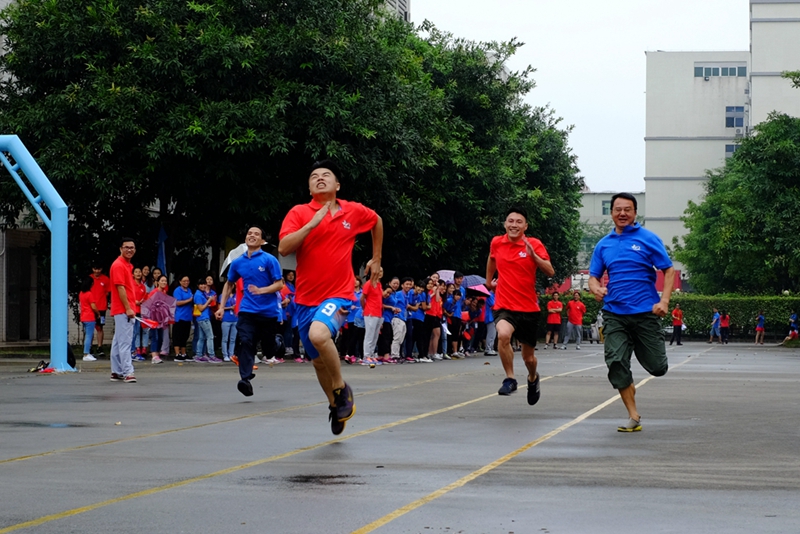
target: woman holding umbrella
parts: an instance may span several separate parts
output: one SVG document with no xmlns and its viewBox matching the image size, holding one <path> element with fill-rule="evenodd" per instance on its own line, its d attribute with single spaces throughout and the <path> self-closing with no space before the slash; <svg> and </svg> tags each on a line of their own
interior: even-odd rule
<svg viewBox="0 0 800 534">
<path fill-rule="evenodd" d="M 153 364 L 159 364 L 163 362 L 160 353 L 165 332 L 168 334 L 169 325 L 173 323 L 175 318 L 176 299 L 167 294 L 168 286 L 168 280 L 165 275 L 161 275 L 155 283 L 156 287 L 148 294 L 146 299 L 142 304 L 141 308 L 142 316 L 154 324 L 150 331 L 150 341 L 151 359 Z"/>
</svg>

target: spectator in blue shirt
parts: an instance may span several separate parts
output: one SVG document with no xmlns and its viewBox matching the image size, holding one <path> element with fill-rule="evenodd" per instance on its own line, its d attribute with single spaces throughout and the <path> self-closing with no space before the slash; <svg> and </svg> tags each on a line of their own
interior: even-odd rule
<svg viewBox="0 0 800 534">
<path fill-rule="evenodd" d="M 718 338 L 718 342 L 722 343 L 720 328 L 720 314 L 717 308 L 713 308 L 713 314 L 712 321 L 710 329 L 710 337 L 708 343 L 712 343 L 715 336 Z"/>
<path fill-rule="evenodd" d="M 205 278 L 201 278 L 198 282 L 198 289 L 194 297 L 194 302 L 195 310 L 199 310 L 200 314 L 196 316 L 196 325 L 195 335 L 197 339 L 197 352 L 194 357 L 194 362 L 199 362 L 218 363 L 223 361 L 215 357 L 214 346 L 214 337 L 210 319 L 210 306 L 216 302 L 216 294 L 213 290 L 209 289 Z"/>
<path fill-rule="evenodd" d="M 278 330 L 278 311 L 280 303 L 280 292 L 283 287 L 283 279 L 281 269 L 277 259 L 260 248 L 265 243 L 262 230 L 258 227 L 251 227 L 246 235 L 247 252 L 233 261 L 229 268 L 226 281 L 220 301 L 226 302 L 231 294 L 235 294 L 235 284 L 241 277 L 244 287 L 237 324 L 237 336 L 239 340 L 239 355 L 238 353 L 240 380 L 236 388 L 245 396 L 253 396 L 253 389 L 250 381 L 256 376 L 252 373 L 258 341 L 262 341 L 262 352 L 265 359 L 271 359 L 274 355 L 275 345 L 274 341 Z M 223 309 L 217 311 L 218 320 L 222 318 Z"/>
<path fill-rule="evenodd" d="M 458 357 L 463 357 L 464 353 L 460 349 L 462 338 L 462 332 L 463 328 L 462 321 L 462 313 L 464 310 L 463 305 L 466 298 L 466 289 L 462 284 L 464 276 L 461 272 L 456 271 L 454 274 L 454 288 L 453 297 L 454 305 L 452 310 L 453 316 L 451 320 L 451 334 L 450 338 L 451 348 L 451 355 Z"/>
<path fill-rule="evenodd" d="M 222 348 L 223 360 L 226 362 L 232 361 L 230 357 L 234 355 L 234 349 L 237 336 L 237 318 L 235 313 L 236 299 L 235 291 L 225 302 L 223 308 L 223 314 L 221 326 L 222 334 Z"/>
<path fill-rule="evenodd" d="M 403 345 L 403 349 L 404 359 L 408 362 L 413 362 L 413 323 L 412 314 L 417 308 L 417 296 L 414 287 L 414 282 L 413 278 L 407 277 L 401 280 L 401 287 L 403 288 L 406 304 L 405 316 L 406 320 L 406 333 Z"/>
<path fill-rule="evenodd" d="M 663 376 L 669 370 L 661 320 L 668 312 L 668 306 L 674 284 L 674 268 L 662 241 L 653 233 L 636 223 L 637 201 L 630 193 L 618 193 L 611 198 L 611 207 L 614 229 L 598 243 L 594 250 L 591 261 L 589 287 L 596 300 L 603 301 L 604 333 L 605 340 L 604 349 L 609 381 L 618 390 L 629 416 L 628 422 L 617 429 L 621 432 L 641 431 L 641 417 L 635 404 L 635 389 L 630 363 L 631 354 L 635 352 L 638 361 L 652 376 Z M 664 272 L 664 286 L 661 298 L 656 290 L 656 268 Z M 604 287 L 600 280 L 607 271 L 609 279 L 608 287 Z"/>
<path fill-rule="evenodd" d="M 189 287 L 190 281 L 188 276 L 182 276 L 179 280 L 179 285 L 173 292 L 173 296 L 176 300 L 175 322 L 173 326 L 173 342 L 175 354 L 174 361 L 179 362 L 193 361 L 187 356 L 186 349 L 193 319 L 193 307 L 194 295 Z"/>
<path fill-rule="evenodd" d="M 496 336 L 496 330 L 494 322 L 493 309 L 495 302 L 495 295 L 493 290 L 486 298 L 485 319 L 487 331 L 486 338 L 485 356 L 497 356 L 498 354 L 495 348 Z"/>
<path fill-rule="evenodd" d="M 397 285 L 397 289 L 395 289 L 393 294 L 394 300 L 394 305 L 397 310 L 394 314 L 392 320 L 392 334 L 391 355 L 393 359 L 398 360 L 402 357 L 401 351 L 406 335 L 406 324 L 408 312 L 407 308 L 408 304 L 407 297 L 407 292 L 413 284 L 407 281 L 401 282 L 397 277 L 391 281 L 392 286 Z"/>
</svg>

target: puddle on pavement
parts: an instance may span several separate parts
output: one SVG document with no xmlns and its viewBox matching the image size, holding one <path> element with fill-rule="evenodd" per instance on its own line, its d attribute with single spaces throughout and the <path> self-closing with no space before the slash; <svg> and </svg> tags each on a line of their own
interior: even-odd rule
<svg viewBox="0 0 800 534">
<path fill-rule="evenodd" d="M 51 423 L 41 422 L 19 421 L 13 421 L 9 422 L 0 422 L 0 427 L 25 428 L 83 428 L 93 426 L 85 423 Z"/>
<path fill-rule="evenodd" d="M 278 477 L 270 476 L 244 479 L 245 484 L 258 485 L 272 485 L 276 482 L 281 482 L 296 487 L 344 485 L 365 485 L 366 483 L 360 476 L 350 475 L 333 475 L 312 474 L 308 475 L 299 475 L 284 477 Z"/>
</svg>

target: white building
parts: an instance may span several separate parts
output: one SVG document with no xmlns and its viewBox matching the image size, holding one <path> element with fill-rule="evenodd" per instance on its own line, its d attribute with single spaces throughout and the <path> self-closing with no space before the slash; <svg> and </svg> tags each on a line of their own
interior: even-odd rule
<svg viewBox="0 0 800 534">
<path fill-rule="evenodd" d="M 393 12 L 397 12 L 398 16 L 407 22 L 411 22 L 410 10 L 410 6 L 411 0 L 386 0 L 385 3 L 388 9 Z"/>
<path fill-rule="evenodd" d="M 782 71 L 800 69 L 800 0 L 750 0 L 751 46 L 749 51 L 703 52 L 646 52 L 647 67 L 646 88 L 646 159 L 645 178 L 647 198 L 651 199 L 646 216 L 646 226 L 660 236 L 666 245 L 671 246 L 674 237 L 681 238 L 687 231 L 680 220 L 690 200 L 700 202 L 703 196 L 707 170 L 723 167 L 726 158 L 732 155 L 742 137 L 750 134 L 752 126 L 765 120 L 770 112 L 775 110 L 800 117 L 800 90 L 792 88 L 790 81 L 779 77 Z"/>
</svg>

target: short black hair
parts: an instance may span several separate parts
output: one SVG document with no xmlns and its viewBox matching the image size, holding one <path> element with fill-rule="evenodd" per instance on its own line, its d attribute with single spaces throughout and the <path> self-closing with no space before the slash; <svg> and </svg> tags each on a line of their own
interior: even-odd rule
<svg viewBox="0 0 800 534">
<path fill-rule="evenodd" d="M 458 271 L 455 271 L 453 275 L 453 279 L 455 280 L 457 278 L 463 278 L 464 276 L 464 274 Z"/>
<path fill-rule="evenodd" d="M 404 277 L 403 279 L 402 277 L 401 284 L 407 283 L 405 282 L 410 282 L 414 283 L 414 282 L 413 278 L 409 277 Z"/>
<path fill-rule="evenodd" d="M 197 285 L 207 285 L 206 278 L 204 277 L 199 279 L 198 280 Z"/>
<path fill-rule="evenodd" d="M 337 164 L 333 161 L 329 159 L 325 159 L 314 162 L 309 170 L 308 176 L 309 175 L 316 170 L 321 168 L 325 168 L 331 171 L 336 177 L 337 181 L 341 181 L 341 172 Z"/>
<path fill-rule="evenodd" d="M 121 237 L 120 240 L 120 247 L 122 247 L 123 246 L 125 242 L 131 242 L 135 244 L 135 240 L 133 238 L 129 237 Z"/>
<path fill-rule="evenodd" d="M 248 232 L 251 228 L 255 228 L 259 230 L 261 235 L 262 240 L 266 240 L 264 231 L 262 227 L 258 225 L 253 224 L 248 226 Z"/>
<path fill-rule="evenodd" d="M 638 204 L 636 198 L 631 194 L 626 192 L 622 192 L 616 194 L 612 196 L 611 201 L 611 206 L 613 210 L 615 201 L 620 198 L 632 201 L 634 207 L 634 211 L 638 212 Z"/>
<path fill-rule="evenodd" d="M 524 217 L 526 222 L 527 222 L 528 216 L 527 211 L 523 208 L 520 206 L 512 206 L 506 211 L 505 218 L 509 218 L 507 217 L 512 213 L 517 213 L 523 216 Z"/>
<path fill-rule="evenodd" d="M 94 283 L 94 278 L 91 276 L 86 276 L 86 277 L 82 279 L 80 291 L 83 292 L 87 292 L 91 291 L 92 288 Z"/>
</svg>

